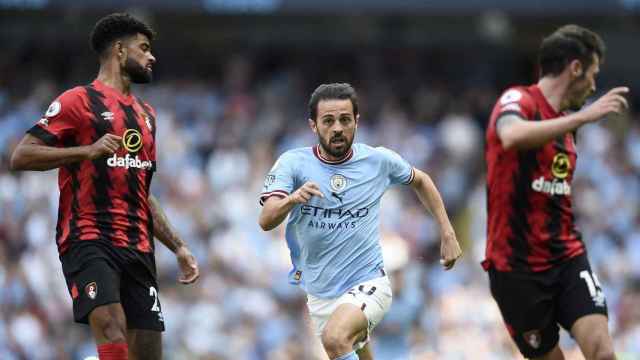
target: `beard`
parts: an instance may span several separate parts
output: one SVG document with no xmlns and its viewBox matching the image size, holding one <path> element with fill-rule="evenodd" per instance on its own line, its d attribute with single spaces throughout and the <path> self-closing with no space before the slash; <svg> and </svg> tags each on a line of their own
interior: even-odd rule
<svg viewBox="0 0 640 360">
<path fill-rule="evenodd" d="M 137 62 L 131 58 L 127 58 L 125 63 L 124 70 L 126 74 L 130 77 L 132 83 L 139 84 L 144 84 L 148 83 L 152 81 L 152 72 L 147 70 Z"/>
<path fill-rule="evenodd" d="M 354 137 L 349 138 L 344 135 L 338 135 L 340 136 L 335 136 L 328 140 L 326 140 L 319 136 L 319 142 L 324 152 L 336 158 L 341 158 L 345 156 L 351 147 L 354 139 Z M 335 142 L 336 140 L 342 140 L 337 145 Z"/>
<path fill-rule="evenodd" d="M 587 100 L 592 94 L 589 84 L 585 81 L 581 79 L 577 79 L 575 83 L 570 86 L 570 95 L 569 110 L 573 112 L 579 111 L 585 104 Z"/>
</svg>

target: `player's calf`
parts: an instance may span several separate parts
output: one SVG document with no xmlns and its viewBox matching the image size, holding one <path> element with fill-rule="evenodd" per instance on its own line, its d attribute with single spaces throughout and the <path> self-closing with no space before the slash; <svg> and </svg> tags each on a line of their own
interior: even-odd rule
<svg viewBox="0 0 640 360">
<path fill-rule="evenodd" d="M 158 360 L 162 359 L 162 339 L 161 332 L 150 330 L 141 330 L 137 329 L 135 330 L 128 330 L 127 339 L 129 350 L 129 360 Z"/>
<path fill-rule="evenodd" d="M 101 360 L 128 360 L 128 348 L 126 338 L 126 321 L 123 309 L 119 303 L 105 305 L 99 306 L 92 310 L 89 316 L 89 322 L 92 332 L 97 344 L 98 353 Z"/>
</svg>

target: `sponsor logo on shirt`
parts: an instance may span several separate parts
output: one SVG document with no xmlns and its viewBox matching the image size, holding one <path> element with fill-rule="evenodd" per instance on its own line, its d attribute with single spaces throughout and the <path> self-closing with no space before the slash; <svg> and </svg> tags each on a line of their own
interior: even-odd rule
<svg viewBox="0 0 640 360">
<path fill-rule="evenodd" d="M 346 218 L 349 219 L 355 219 L 362 218 L 366 217 L 369 213 L 369 209 L 367 208 L 352 209 L 332 208 L 324 208 L 311 205 L 304 205 L 300 207 L 300 210 L 303 215 L 307 215 L 315 217 L 319 217 L 327 219 L 336 219 L 341 220 Z"/>
<path fill-rule="evenodd" d="M 567 154 L 563 153 L 557 153 L 554 157 L 552 164 L 551 169 L 553 176 L 559 179 L 563 179 L 567 177 L 571 168 L 570 160 Z"/>
<path fill-rule="evenodd" d="M 109 158 L 107 160 L 107 165 L 111 167 L 123 167 L 127 169 L 132 168 L 147 170 L 151 169 L 153 166 L 152 161 L 146 160 L 141 160 L 138 155 L 134 157 L 127 153 L 124 157 L 120 157 L 114 154 Z"/>
<path fill-rule="evenodd" d="M 545 193 L 551 195 L 565 195 L 567 196 L 571 194 L 571 187 L 566 180 L 560 181 L 554 179 L 550 181 L 541 176 L 537 179 L 532 182 L 532 189 L 535 191 Z"/>
<path fill-rule="evenodd" d="M 122 144 L 125 149 L 130 152 L 134 153 L 139 151 L 142 147 L 143 143 L 141 134 L 138 130 L 134 129 L 127 129 L 124 133 L 122 137 Z"/>
<path fill-rule="evenodd" d="M 571 186 L 565 179 L 569 174 L 571 167 L 569 156 L 564 153 L 559 153 L 554 156 L 551 167 L 551 172 L 554 177 L 552 180 L 547 180 L 542 176 L 532 181 L 531 187 L 535 191 L 545 193 L 551 195 L 562 195 L 567 196 L 571 195 Z"/>
<path fill-rule="evenodd" d="M 368 208 L 349 209 L 335 208 L 324 208 L 311 205 L 302 205 L 300 209 L 301 214 L 313 217 L 307 224 L 310 227 L 323 230 L 332 230 L 351 229 L 356 228 L 359 220 L 368 216 L 369 212 Z"/>
</svg>

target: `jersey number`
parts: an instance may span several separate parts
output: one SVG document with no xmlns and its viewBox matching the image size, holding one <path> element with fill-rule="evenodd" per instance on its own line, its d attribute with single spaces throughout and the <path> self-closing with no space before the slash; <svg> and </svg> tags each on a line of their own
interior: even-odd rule
<svg viewBox="0 0 640 360">
<path fill-rule="evenodd" d="M 151 310 L 153 312 L 159 312 L 160 310 L 159 304 L 158 301 L 158 293 L 155 287 L 151 286 L 149 289 L 149 296 L 151 296 L 154 298 L 154 302 L 152 307 Z"/>
<path fill-rule="evenodd" d="M 598 294 L 601 290 L 601 287 L 598 279 L 595 273 L 590 274 L 588 270 L 584 270 L 580 272 L 580 277 L 585 280 L 586 283 L 590 294 L 592 298 L 598 296 Z"/>
<path fill-rule="evenodd" d="M 377 287 L 373 286 L 367 291 L 365 291 L 365 289 L 364 285 L 360 285 L 358 290 L 362 293 L 365 293 L 367 295 L 373 295 L 376 290 L 376 288 Z"/>
</svg>

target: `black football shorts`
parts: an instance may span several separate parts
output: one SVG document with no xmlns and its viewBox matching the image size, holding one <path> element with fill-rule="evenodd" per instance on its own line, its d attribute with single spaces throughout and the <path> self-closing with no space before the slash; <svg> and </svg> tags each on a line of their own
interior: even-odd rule
<svg viewBox="0 0 640 360">
<path fill-rule="evenodd" d="M 164 331 L 164 322 L 159 299 L 159 291 L 156 278 L 154 253 L 144 253 L 127 248 L 119 248 L 100 240 L 74 241 L 61 257 L 63 271 L 69 291 L 73 301 L 73 308 L 74 318 L 76 322 L 88 324 L 89 316 L 92 310 L 99 306 L 114 303 L 120 303 L 123 307 L 129 329 L 138 329 Z"/>
<path fill-rule="evenodd" d="M 523 355 L 528 358 L 539 357 L 551 351 L 559 340 L 559 325 L 568 331 L 579 318 L 592 314 L 608 315 L 606 300 L 597 277 L 592 271 L 586 253 L 557 265 L 547 271 L 528 273 L 504 272 L 489 269 L 489 276 L 491 292 L 499 307 L 508 331 Z"/>
</svg>

